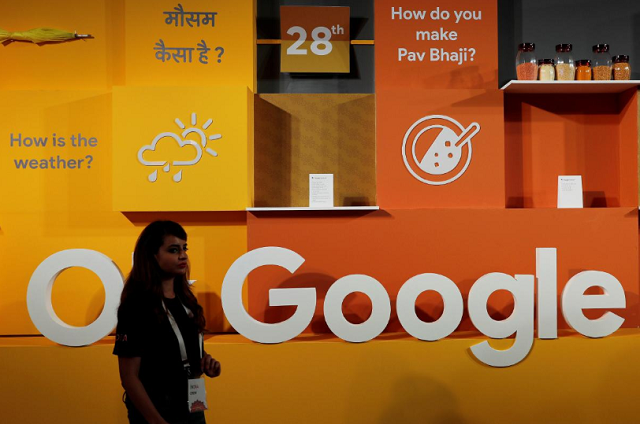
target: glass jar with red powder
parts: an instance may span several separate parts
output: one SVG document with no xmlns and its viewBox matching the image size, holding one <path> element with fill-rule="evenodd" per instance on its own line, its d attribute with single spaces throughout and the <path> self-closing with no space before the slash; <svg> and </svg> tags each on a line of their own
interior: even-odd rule
<svg viewBox="0 0 640 424">
<path fill-rule="evenodd" d="M 538 76 L 538 66 L 535 53 L 535 43 L 523 43 L 518 46 L 518 52 L 516 58 L 516 72 L 518 80 L 537 80 Z"/>
</svg>

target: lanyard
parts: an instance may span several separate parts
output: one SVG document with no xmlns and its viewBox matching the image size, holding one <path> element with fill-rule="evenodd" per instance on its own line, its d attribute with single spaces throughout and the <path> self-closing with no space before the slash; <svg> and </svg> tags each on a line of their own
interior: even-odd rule
<svg viewBox="0 0 640 424">
<path fill-rule="evenodd" d="M 190 366 L 188 359 L 186 348 L 182 334 L 173 316 L 166 306 L 163 299 L 163 307 L 167 315 L 169 321 L 178 341 L 179 346 L 183 365 L 184 368 L 187 373 L 188 377 L 191 377 L 191 373 Z M 199 340 L 200 358 L 202 358 L 202 354 L 203 334 L 199 332 Z M 181 302 L 181 304 L 185 310 L 188 316 L 192 317 L 193 313 Z"/>
</svg>

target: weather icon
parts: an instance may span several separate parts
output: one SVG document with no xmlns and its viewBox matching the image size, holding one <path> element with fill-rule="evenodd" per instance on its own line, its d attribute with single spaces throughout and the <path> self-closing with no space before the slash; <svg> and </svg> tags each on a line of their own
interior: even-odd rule
<svg viewBox="0 0 640 424">
<path fill-rule="evenodd" d="M 214 141 L 222 138 L 222 134 L 215 134 L 208 136 L 203 132 L 209 128 L 213 121 L 209 119 L 203 124 L 201 129 L 197 127 L 197 117 L 196 113 L 191 113 L 191 127 L 187 128 L 179 118 L 174 119 L 176 124 L 182 131 L 181 135 L 171 132 L 163 132 L 157 135 L 150 144 L 144 146 L 138 150 L 137 158 L 142 165 L 149 166 L 161 167 L 166 174 L 171 170 L 171 166 L 193 166 L 200 162 L 204 152 L 214 157 L 219 156 L 216 151 L 207 146 L 208 141 Z M 195 156 L 189 160 L 173 160 L 149 161 L 144 159 L 145 152 L 150 151 L 155 151 L 159 142 L 164 139 L 171 139 L 176 142 L 180 149 L 191 145 L 195 150 Z M 181 169 L 171 177 L 175 183 L 182 181 L 183 175 L 183 170 Z M 155 169 L 147 178 L 149 182 L 156 182 L 158 178 L 158 169 Z M 199 141 L 188 139 L 186 137 L 194 132 L 199 137 Z"/>
<path fill-rule="evenodd" d="M 402 153 L 404 163 L 407 169 L 415 178 L 424 183 L 432 185 L 445 185 L 458 179 L 467 169 L 471 161 L 472 151 L 471 139 L 480 131 L 480 126 L 476 121 L 465 127 L 454 119 L 443 115 L 431 115 L 422 118 L 415 122 L 406 132 L 403 140 Z"/>
</svg>

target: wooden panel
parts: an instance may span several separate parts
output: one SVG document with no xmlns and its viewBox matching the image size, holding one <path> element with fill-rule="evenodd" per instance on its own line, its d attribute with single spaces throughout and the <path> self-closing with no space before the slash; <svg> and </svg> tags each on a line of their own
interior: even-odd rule
<svg viewBox="0 0 640 424">
<path fill-rule="evenodd" d="M 254 207 L 308 207 L 308 175 L 312 173 L 334 173 L 334 206 L 351 206 L 376 205 L 375 186 L 375 95 L 319 94 L 263 94 L 255 97 L 255 139 L 254 143 L 255 165 L 254 184 L 255 190 Z"/>
</svg>

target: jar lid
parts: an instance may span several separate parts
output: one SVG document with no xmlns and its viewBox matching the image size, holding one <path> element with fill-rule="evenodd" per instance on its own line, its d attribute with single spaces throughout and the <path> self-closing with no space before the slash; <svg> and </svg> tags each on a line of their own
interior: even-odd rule
<svg viewBox="0 0 640 424">
<path fill-rule="evenodd" d="M 607 44 L 597 44 L 592 47 L 592 51 L 598 53 L 608 52 L 609 50 L 609 45 Z"/>
<path fill-rule="evenodd" d="M 591 61 L 587 59 L 584 59 L 576 61 L 576 66 L 591 66 Z"/>
<path fill-rule="evenodd" d="M 572 44 L 559 44 L 555 46 L 556 52 L 571 52 L 572 50 Z"/>
<path fill-rule="evenodd" d="M 620 63 L 618 62 L 628 63 L 629 61 L 629 56 L 627 55 L 616 55 L 618 56 L 614 56 L 613 59 L 614 63 Z"/>
<path fill-rule="evenodd" d="M 518 50 L 525 52 L 530 52 L 535 50 L 535 44 L 533 43 L 523 43 L 518 45 Z"/>
<path fill-rule="evenodd" d="M 553 65 L 555 63 L 553 59 L 539 59 L 538 61 L 538 65 L 548 64 Z"/>
</svg>

